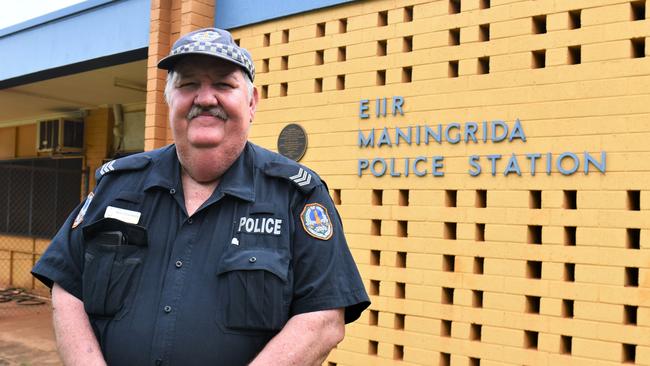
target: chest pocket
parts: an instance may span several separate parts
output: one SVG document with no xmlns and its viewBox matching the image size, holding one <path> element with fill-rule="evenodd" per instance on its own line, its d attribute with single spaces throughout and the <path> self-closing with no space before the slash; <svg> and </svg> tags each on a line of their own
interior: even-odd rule
<svg viewBox="0 0 650 366">
<path fill-rule="evenodd" d="M 126 312 L 125 301 L 133 285 L 139 278 L 143 261 L 145 257 L 148 239 L 146 229 L 138 225 L 130 224 L 111 218 L 103 218 L 83 229 L 85 248 L 85 264 L 82 276 L 82 294 L 85 310 L 89 315 L 105 317 L 123 316 Z"/>
<path fill-rule="evenodd" d="M 242 249 L 263 248 L 282 251 L 286 249 L 285 246 L 288 241 L 288 237 L 287 233 L 289 223 L 281 212 L 277 212 L 277 207 L 270 203 L 263 202 L 254 204 L 246 214 L 242 215 L 236 221 L 234 238 L 237 238 L 237 245 L 240 245 Z"/>
<path fill-rule="evenodd" d="M 289 258 L 276 251 L 267 249 L 238 249 L 227 251 L 217 270 L 218 281 L 220 282 L 220 298 L 224 306 L 220 307 L 217 317 L 218 323 L 225 325 L 225 330 L 246 331 L 276 331 L 281 329 L 288 319 L 289 298 L 288 275 Z"/>
</svg>

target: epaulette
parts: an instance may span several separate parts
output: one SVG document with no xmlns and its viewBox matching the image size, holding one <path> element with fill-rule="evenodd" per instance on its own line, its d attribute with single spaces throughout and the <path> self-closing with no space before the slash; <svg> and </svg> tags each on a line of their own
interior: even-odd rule
<svg viewBox="0 0 650 366">
<path fill-rule="evenodd" d="M 139 154 L 129 156 L 110 161 L 106 163 L 96 170 L 95 177 L 97 184 L 101 179 L 102 177 L 113 172 L 124 171 L 140 170 L 146 167 L 151 161 L 151 157 L 147 155 Z"/>
<path fill-rule="evenodd" d="M 265 164 L 263 169 L 264 173 L 268 175 L 285 179 L 292 182 L 302 193 L 309 193 L 322 182 L 317 175 L 305 168 L 297 164 L 286 163 L 277 161 L 272 161 Z"/>
</svg>

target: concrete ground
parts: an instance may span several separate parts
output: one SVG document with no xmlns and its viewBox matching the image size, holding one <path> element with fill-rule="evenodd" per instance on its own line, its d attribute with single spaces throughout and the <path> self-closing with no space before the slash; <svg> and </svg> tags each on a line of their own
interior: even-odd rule
<svg viewBox="0 0 650 366">
<path fill-rule="evenodd" d="M 12 302 L 0 303 L 0 366 L 31 366 L 42 365 L 47 366 L 62 365 L 56 350 L 51 317 L 51 306 L 48 300 L 42 305 L 21 305 L 12 300 Z"/>
</svg>

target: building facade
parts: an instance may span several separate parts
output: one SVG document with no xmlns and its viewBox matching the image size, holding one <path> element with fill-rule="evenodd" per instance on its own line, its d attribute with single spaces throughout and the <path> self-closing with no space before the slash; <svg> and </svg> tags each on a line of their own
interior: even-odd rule
<svg viewBox="0 0 650 366">
<path fill-rule="evenodd" d="M 94 170 L 113 157 L 163 146 L 171 141 L 163 95 L 166 73 L 155 67 L 179 35 L 201 27 L 216 26 L 230 29 L 235 39 L 253 55 L 261 99 L 251 133 L 251 141 L 277 151 L 279 134 L 289 124 L 299 124 L 306 132 L 307 150 L 300 162 L 315 170 L 326 180 L 343 221 L 348 241 L 373 303 L 360 320 L 348 326 L 345 340 L 328 356 L 327 365 L 650 365 L 650 174 L 650 63 L 646 46 L 650 32 L 646 0 L 447 0 L 305 1 L 301 5 L 201 0 L 95 0 L 0 32 L 0 50 L 12 50 L 8 70 L 0 78 L 0 164 L 6 189 L 0 201 L 0 232 L 0 285 L 35 287 L 27 270 L 48 244 L 48 236 L 62 214 L 43 215 L 45 200 L 56 213 L 92 189 Z M 65 122 L 83 121 L 83 143 L 51 139 L 54 124 L 65 130 Z M 52 47 L 35 51 L 25 45 L 53 43 Z M 46 179 L 57 184 L 46 193 L 39 188 Z M 94 50 L 98 38 L 108 43 Z"/>
</svg>

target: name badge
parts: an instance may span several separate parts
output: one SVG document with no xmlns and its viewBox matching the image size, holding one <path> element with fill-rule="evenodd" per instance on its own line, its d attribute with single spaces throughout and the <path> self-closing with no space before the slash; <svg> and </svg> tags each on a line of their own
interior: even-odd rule
<svg viewBox="0 0 650 366">
<path fill-rule="evenodd" d="M 111 206 L 107 206 L 104 216 L 106 218 L 111 218 L 119 220 L 127 223 L 134 224 L 138 224 L 141 214 L 140 212 L 129 210 Z"/>
</svg>

